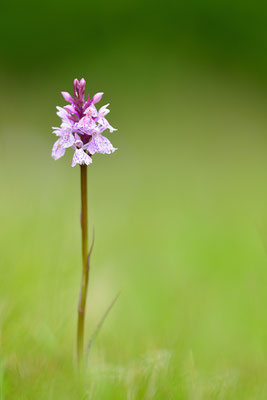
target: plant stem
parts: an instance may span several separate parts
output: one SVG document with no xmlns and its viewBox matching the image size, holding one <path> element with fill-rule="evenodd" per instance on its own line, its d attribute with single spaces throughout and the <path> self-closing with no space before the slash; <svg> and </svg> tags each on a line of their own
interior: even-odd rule
<svg viewBox="0 0 267 400">
<path fill-rule="evenodd" d="M 87 165 L 81 165 L 81 220 L 82 242 L 82 273 L 81 288 L 79 304 L 78 309 L 78 316 L 77 339 L 77 355 L 78 365 L 80 365 L 83 357 L 84 337 L 84 325 L 85 317 L 86 301 L 88 285 L 89 271 L 89 265 L 87 264 L 88 252 L 88 228 L 87 205 Z"/>
</svg>

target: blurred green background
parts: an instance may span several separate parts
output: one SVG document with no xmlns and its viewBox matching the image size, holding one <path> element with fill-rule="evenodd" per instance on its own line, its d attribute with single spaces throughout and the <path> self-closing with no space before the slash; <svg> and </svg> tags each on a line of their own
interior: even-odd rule
<svg viewBox="0 0 267 400">
<path fill-rule="evenodd" d="M 222 1 L 164 1 L 40 2 L 15 1 L 2 4 L 0 31 L 1 38 L 0 95 L 1 119 L 0 269 L 0 399 L 80 399 L 125 399 L 254 400 L 267 398 L 267 323 L 266 319 L 267 285 L 267 94 L 267 6 L 260 2 Z M 96 156 L 88 171 L 90 232 L 95 225 L 96 239 L 91 268 L 86 327 L 87 340 L 118 290 L 122 294 L 108 317 L 91 350 L 88 368 L 84 375 L 78 374 L 75 366 L 76 316 L 81 270 L 79 167 L 71 168 L 71 150 L 57 163 L 49 156 L 55 139 L 50 129 L 59 123 L 55 107 L 64 103 L 60 90 L 71 91 L 74 77 L 87 79 L 87 92 L 105 91 L 101 105 L 111 102 L 110 123 L 119 129 L 109 137 L 118 151 L 111 156 Z"/>
</svg>

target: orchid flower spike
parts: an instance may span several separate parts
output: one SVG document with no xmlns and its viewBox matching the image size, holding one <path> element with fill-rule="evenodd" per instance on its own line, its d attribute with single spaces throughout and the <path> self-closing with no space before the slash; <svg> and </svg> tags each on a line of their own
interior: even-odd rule
<svg viewBox="0 0 267 400">
<path fill-rule="evenodd" d="M 89 95 L 85 102 L 85 80 L 82 78 L 79 82 L 78 78 L 74 80 L 74 92 L 72 97 L 70 93 L 63 91 L 62 93 L 63 98 L 71 104 L 63 107 L 57 107 L 57 114 L 61 119 L 61 123 L 60 127 L 53 127 L 53 132 L 58 138 L 53 147 L 52 152 L 52 157 L 56 160 L 62 157 L 65 153 L 66 149 L 71 147 L 75 150 L 72 162 L 73 167 L 78 164 L 83 165 L 88 165 L 92 163 L 92 157 L 94 153 L 106 154 L 110 154 L 117 150 L 103 134 L 107 129 L 111 132 L 117 130 L 111 126 L 105 117 L 110 112 L 107 108 L 108 104 L 101 107 L 98 112 L 95 106 L 102 98 L 103 92 L 96 93 L 91 100 Z"/>
</svg>

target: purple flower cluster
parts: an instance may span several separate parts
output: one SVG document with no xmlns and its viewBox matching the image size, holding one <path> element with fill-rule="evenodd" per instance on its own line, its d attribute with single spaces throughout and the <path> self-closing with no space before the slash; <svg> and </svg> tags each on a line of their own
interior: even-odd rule
<svg viewBox="0 0 267 400">
<path fill-rule="evenodd" d="M 57 114 L 62 120 L 60 127 L 53 127 L 53 131 L 59 138 L 55 143 L 52 150 L 52 157 L 56 160 L 64 155 L 66 148 L 72 147 L 75 150 L 72 162 L 73 167 L 77 164 L 84 164 L 89 165 L 92 161 L 92 155 L 96 153 L 109 154 L 116 150 L 111 143 L 102 133 L 107 129 L 111 132 L 116 131 L 109 123 L 105 117 L 110 112 L 107 108 L 109 104 L 102 106 L 98 111 L 94 105 L 101 100 L 103 93 L 96 93 L 91 100 L 89 94 L 86 101 L 84 95 L 86 81 L 82 78 L 79 82 L 78 78 L 74 80 L 74 93 L 73 97 L 67 92 L 61 92 L 64 99 L 71 104 L 64 107 L 57 107 Z"/>
</svg>

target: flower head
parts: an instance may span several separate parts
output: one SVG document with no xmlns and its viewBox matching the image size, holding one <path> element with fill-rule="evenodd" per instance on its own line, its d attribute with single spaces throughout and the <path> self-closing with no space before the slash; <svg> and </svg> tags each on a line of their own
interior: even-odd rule
<svg viewBox="0 0 267 400">
<path fill-rule="evenodd" d="M 68 92 L 61 92 L 64 99 L 70 104 L 63 107 L 57 107 L 57 114 L 61 119 L 61 123 L 60 127 L 53 127 L 53 132 L 58 138 L 53 147 L 52 152 L 52 157 L 56 160 L 64 155 L 66 148 L 73 147 L 74 153 L 72 164 L 73 168 L 77 164 L 84 164 L 89 165 L 92 161 L 92 155 L 96 153 L 109 154 L 116 150 L 111 143 L 102 133 L 107 130 L 111 132 L 116 131 L 109 123 L 105 117 L 109 113 L 108 104 L 97 110 L 95 104 L 99 102 L 103 96 L 103 92 L 97 93 L 90 100 L 90 95 L 85 101 L 85 80 L 82 78 L 79 82 L 78 78 L 74 80 L 74 93 L 72 97 Z"/>
</svg>

